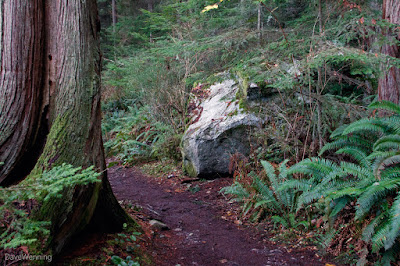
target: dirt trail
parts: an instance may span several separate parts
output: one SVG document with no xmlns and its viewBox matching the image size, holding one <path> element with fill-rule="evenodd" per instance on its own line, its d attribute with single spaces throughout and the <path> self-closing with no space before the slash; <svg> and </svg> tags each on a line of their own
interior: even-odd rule
<svg viewBox="0 0 400 266">
<path fill-rule="evenodd" d="M 284 247 L 268 242 L 265 234 L 250 227 L 243 226 L 238 222 L 226 217 L 226 208 L 229 204 L 218 191 L 223 187 L 230 184 L 232 180 L 227 178 L 223 178 L 210 181 L 191 183 L 192 192 L 188 191 L 180 181 L 174 183 L 172 179 L 158 179 L 145 176 L 139 170 L 118 167 L 114 167 L 109 170 L 109 178 L 114 192 L 118 200 L 129 201 L 142 208 L 145 215 L 144 220 L 148 221 L 152 219 L 160 220 L 168 226 L 169 230 L 155 230 L 153 238 L 154 248 L 153 255 L 157 265 L 268 265 L 325 265 L 325 261 L 309 250 L 289 250 Z"/>
</svg>

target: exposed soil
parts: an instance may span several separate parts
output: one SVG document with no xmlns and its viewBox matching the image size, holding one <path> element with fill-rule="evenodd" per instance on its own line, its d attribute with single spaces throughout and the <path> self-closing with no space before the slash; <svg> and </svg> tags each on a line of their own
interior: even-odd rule
<svg viewBox="0 0 400 266">
<path fill-rule="evenodd" d="M 118 200 L 133 205 L 140 213 L 139 217 L 143 225 L 154 219 L 160 221 L 167 225 L 169 229 L 158 229 L 148 226 L 151 241 L 150 254 L 153 258 L 152 264 L 157 265 L 326 265 L 326 261 L 309 248 L 290 248 L 290 245 L 282 245 L 269 241 L 269 234 L 265 229 L 244 225 L 238 218 L 238 208 L 218 192 L 221 188 L 231 184 L 232 178 L 221 178 L 207 181 L 201 180 L 182 179 L 175 176 L 163 177 L 150 177 L 143 174 L 137 169 L 117 166 L 109 169 L 109 179 L 115 194 Z"/>
</svg>

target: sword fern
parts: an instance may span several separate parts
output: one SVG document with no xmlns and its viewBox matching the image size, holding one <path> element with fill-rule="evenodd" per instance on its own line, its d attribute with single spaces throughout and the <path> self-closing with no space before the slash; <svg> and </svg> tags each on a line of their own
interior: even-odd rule
<svg viewBox="0 0 400 266">
<path fill-rule="evenodd" d="M 366 221 L 367 225 L 363 231 L 363 240 L 372 244 L 372 252 L 379 252 L 383 250 L 381 262 L 396 258 L 396 250 L 400 249 L 400 106 L 390 102 L 371 103 L 370 108 L 378 108 L 393 114 L 388 117 L 376 117 L 362 119 L 344 127 L 340 128 L 332 133 L 331 137 L 333 141 L 321 149 L 320 156 L 330 150 L 336 150 L 336 154 L 344 154 L 351 158 L 351 162 L 343 161 L 338 163 L 322 158 L 313 158 L 304 160 L 291 167 L 288 173 L 293 174 L 300 173 L 308 176 L 307 180 L 309 187 L 298 187 L 303 192 L 298 200 L 298 210 L 309 204 L 321 199 L 329 206 L 335 206 L 334 210 L 327 208 L 327 215 L 337 215 L 350 201 L 356 201 L 354 220 Z"/>
</svg>

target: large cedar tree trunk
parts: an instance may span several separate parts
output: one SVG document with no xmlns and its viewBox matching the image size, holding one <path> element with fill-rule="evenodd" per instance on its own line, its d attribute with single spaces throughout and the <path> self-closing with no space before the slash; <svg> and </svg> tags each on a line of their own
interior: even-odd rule
<svg viewBox="0 0 400 266">
<path fill-rule="evenodd" d="M 400 103 L 400 68 L 391 67 L 387 72 L 379 81 L 378 92 L 379 100 L 386 100 L 394 102 L 398 104 Z M 400 24 L 400 0 L 383 0 L 383 18 L 389 22 L 395 24 Z M 395 45 L 384 45 L 381 49 L 382 53 L 396 58 L 400 58 L 400 51 L 399 46 Z M 397 39 L 400 40 L 400 36 L 398 34 Z"/>
<path fill-rule="evenodd" d="M 43 0 L 2 0 L 0 6 L 0 57 L 1 63 L 0 84 L 0 160 L 5 163 L 0 169 L 0 185 L 6 185 L 14 183 L 28 175 L 40 174 L 43 170 L 64 162 L 79 166 L 95 165 L 100 172 L 106 170 L 101 134 L 100 91 L 100 53 L 98 39 L 99 25 L 96 0 L 73 0 L 65 1 Z M 78 187 L 64 191 L 63 198 L 41 207 L 40 215 L 52 221 L 51 237 L 53 250 L 58 253 L 72 237 L 86 228 L 89 223 L 100 229 L 119 229 L 128 218 L 113 195 L 105 171 L 100 184 Z"/>
<path fill-rule="evenodd" d="M 46 116 L 43 82 L 43 38 L 43 8 L 40 0 L 30 1 L 4 1 L 0 6 L 0 101 L 0 161 L 5 163 L 0 169 L 0 185 L 4 186 L 15 182 L 26 176 L 33 167 L 37 158 L 41 154 L 37 152 L 44 143 L 43 134 L 46 135 L 46 127 L 42 126 L 46 123 L 42 118 Z"/>
</svg>

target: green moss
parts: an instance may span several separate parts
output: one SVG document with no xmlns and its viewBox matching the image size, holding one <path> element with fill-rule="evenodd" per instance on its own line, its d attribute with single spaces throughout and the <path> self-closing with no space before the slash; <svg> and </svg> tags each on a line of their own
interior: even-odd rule
<svg viewBox="0 0 400 266">
<path fill-rule="evenodd" d="M 169 159 L 165 159 L 163 160 L 146 163 L 140 166 L 141 171 L 144 173 L 151 176 L 157 176 L 164 175 L 164 176 L 177 172 L 176 170 L 177 166 L 174 160 Z"/>
<path fill-rule="evenodd" d="M 249 108 L 248 104 L 247 99 L 243 98 L 242 97 L 239 101 L 238 105 L 241 110 L 248 111 L 249 109 Z"/>
<path fill-rule="evenodd" d="M 236 94 L 236 99 L 240 99 L 247 98 L 248 90 L 247 92 L 249 85 L 249 77 L 244 75 L 242 72 L 237 72 L 237 74 L 239 78 L 240 82 L 239 83 L 239 88 Z"/>
<path fill-rule="evenodd" d="M 44 170 L 49 168 L 57 162 L 64 162 L 69 161 L 64 159 L 61 153 L 62 148 L 65 144 L 65 140 L 68 136 L 69 131 L 67 130 L 67 126 L 69 122 L 68 115 L 60 116 L 56 118 L 53 124 L 49 133 L 43 153 L 42 153 L 30 175 L 30 177 L 36 176 L 40 176 Z"/>
<path fill-rule="evenodd" d="M 196 169 L 194 165 L 189 161 L 188 160 L 184 160 L 183 165 L 183 169 L 187 175 L 191 176 L 192 177 L 197 177 L 198 174 Z"/>
</svg>

